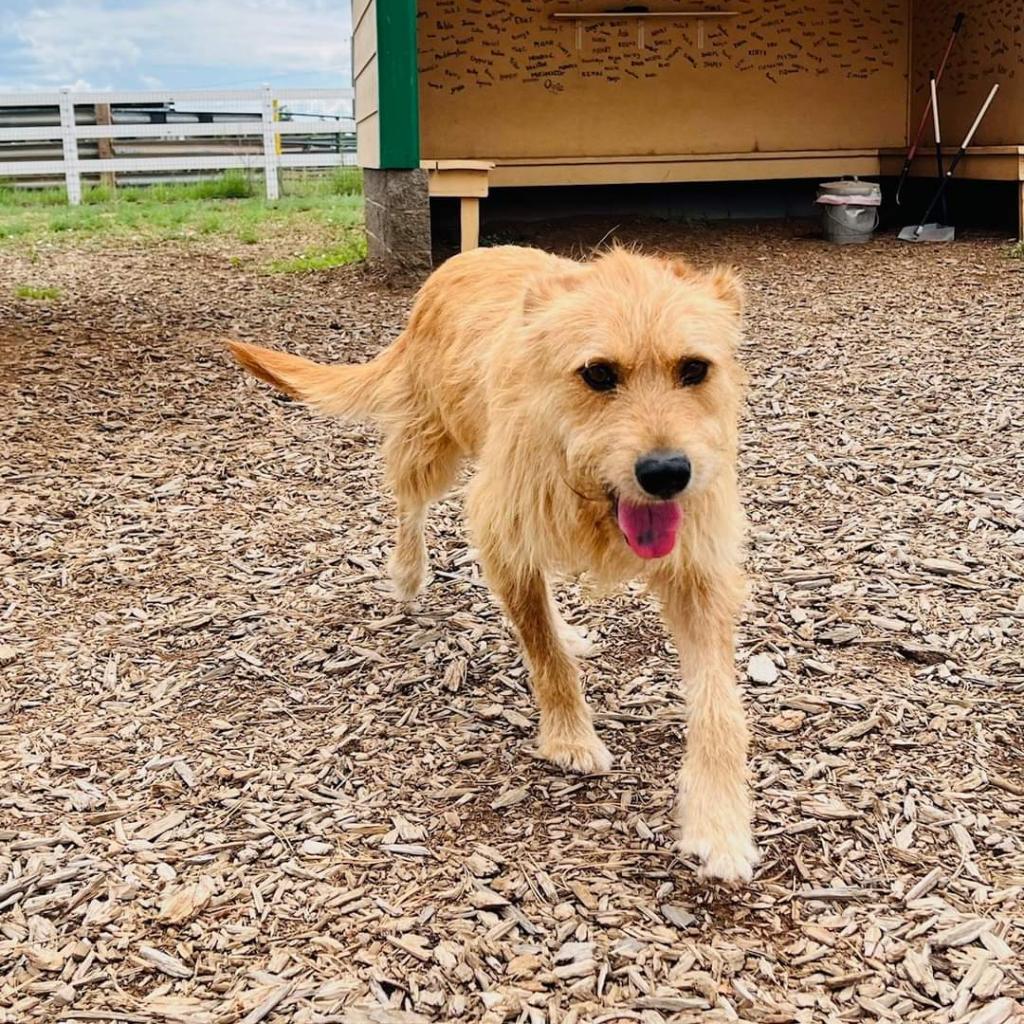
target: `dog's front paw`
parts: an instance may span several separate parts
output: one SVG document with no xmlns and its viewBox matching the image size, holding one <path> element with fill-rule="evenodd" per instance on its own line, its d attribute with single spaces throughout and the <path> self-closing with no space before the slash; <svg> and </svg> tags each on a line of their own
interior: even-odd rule
<svg viewBox="0 0 1024 1024">
<path fill-rule="evenodd" d="M 701 862 L 698 872 L 698 877 L 730 882 L 749 882 L 752 878 L 754 869 L 761 859 L 748 826 L 744 825 L 736 827 L 731 831 L 695 822 L 688 823 L 684 821 L 676 848 L 681 854 L 696 856 Z"/>
<path fill-rule="evenodd" d="M 580 630 L 566 622 L 561 622 L 558 628 L 559 634 L 566 647 L 573 656 L 580 659 L 587 659 L 593 657 L 598 651 L 598 645 Z"/>
<path fill-rule="evenodd" d="M 543 730 L 538 742 L 537 751 L 539 756 L 565 769 L 585 774 L 600 774 L 610 770 L 613 760 L 612 756 L 591 725 L 572 730 Z"/>
</svg>

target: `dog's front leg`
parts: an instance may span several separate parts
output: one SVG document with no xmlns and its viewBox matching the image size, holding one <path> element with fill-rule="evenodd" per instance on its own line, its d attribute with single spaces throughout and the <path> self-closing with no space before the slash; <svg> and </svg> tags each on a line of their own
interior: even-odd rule
<svg viewBox="0 0 1024 1024">
<path fill-rule="evenodd" d="M 746 762 L 749 731 L 735 678 L 734 657 L 734 623 L 743 590 L 738 581 L 715 581 L 691 577 L 684 580 L 673 579 L 658 587 L 666 623 L 679 648 L 688 706 L 688 727 L 686 751 L 680 780 L 678 808 L 681 852 L 699 856 L 702 876 L 730 880 L 749 880 L 759 857 L 753 841 Z"/>
<path fill-rule="evenodd" d="M 577 665 L 566 648 L 547 583 L 543 575 L 536 571 L 516 572 L 485 556 L 484 569 L 492 588 L 505 608 L 520 637 L 531 674 L 531 683 L 540 711 L 538 751 L 541 756 L 564 768 L 586 773 L 607 771 L 612 763 L 611 755 L 594 730 L 591 712 L 583 696 Z"/>
</svg>

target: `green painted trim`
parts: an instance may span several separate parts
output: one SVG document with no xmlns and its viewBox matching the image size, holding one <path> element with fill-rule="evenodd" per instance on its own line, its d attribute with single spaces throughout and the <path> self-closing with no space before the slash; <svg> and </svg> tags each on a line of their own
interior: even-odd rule
<svg viewBox="0 0 1024 1024">
<path fill-rule="evenodd" d="M 385 168 L 418 168 L 420 162 L 417 54 L 417 0 L 376 0 L 380 167 Z"/>
</svg>

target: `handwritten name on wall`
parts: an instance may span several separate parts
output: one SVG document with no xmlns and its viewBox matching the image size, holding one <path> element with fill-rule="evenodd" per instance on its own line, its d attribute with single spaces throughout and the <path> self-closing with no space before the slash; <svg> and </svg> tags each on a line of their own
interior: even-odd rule
<svg viewBox="0 0 1024 1024">
<path fill-rule="evenodd" d="M 792 75 L 867 79 L 903 64 L 906 50 L 907 10 L 906 0 L 757 0 L 723 1 L 721 8 L 737 12 L 735 17 L 716 19 L 625 19 L 586 21 L 557 21 L 550 16 L 557 12 L 575 13 L 579 7 L 536 0 L 426 0 L 420 4 L 418 34 L 420 81 L 429 89 L 455 94 L 468 89 L 489 89 L 507 82 L 533 85 L 557 95 L 571 84 L 655 79 L 678 66 L 712 73 L 725 70 L 759 76 L 767 83 L 777 83 Z"/>
<path fill-rule="evenodd" d="M 985 91 L 996 81 L 1006 86 L 1024 72 L 1024 4 L 1019 0 L 991 0 L 968 2 L 961 0 L 934 0 L 915 12 L 914 39 L 914 91 L 920 98 L 927 95 L 929 70 L 937 67 L 946 46 L 956 12 L 963 10 L 966 18 L 942 79 L 941 92 L 945 95 L 965 96 L 979 91 L 981 85 Z"/>
</svg>

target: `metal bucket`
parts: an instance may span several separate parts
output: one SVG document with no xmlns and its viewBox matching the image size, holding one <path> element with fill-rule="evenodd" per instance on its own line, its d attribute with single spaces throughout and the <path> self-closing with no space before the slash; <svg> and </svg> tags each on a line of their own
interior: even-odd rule
<svg viewBox="0 0 1024 1024">
<path fill-rule="evenodd" d="M 878 224 L 878 211 L 881 201 L 881 189 L 877 183 L 855 180 L 849 181 L 842 180 L 819 184 L 816 202 L 821 206 L 823 232 L 826 239 L 837 244 L 860 244 L 870 240 Z"/>
</svg>

